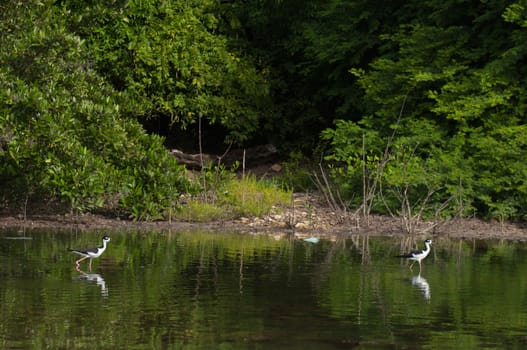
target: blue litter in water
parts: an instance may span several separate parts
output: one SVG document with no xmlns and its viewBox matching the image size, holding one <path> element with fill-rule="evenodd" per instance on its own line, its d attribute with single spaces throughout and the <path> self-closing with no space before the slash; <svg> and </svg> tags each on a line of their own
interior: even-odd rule
<svg viewBox="0 0 527 350">
<path fill-rule="evenodd" d="M 320 238 L 315 237 L 311 237 L 309 238 L 305 238 L 304 241 L 312 243 L 318 243 L 319 239 Z"/>
</svg>

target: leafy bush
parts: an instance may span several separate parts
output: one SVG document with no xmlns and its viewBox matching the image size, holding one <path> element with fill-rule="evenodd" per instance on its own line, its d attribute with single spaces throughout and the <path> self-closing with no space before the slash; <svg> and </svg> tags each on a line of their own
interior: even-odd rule
<svg viewBox="0 0 527 350">
<path fill-rule="evenodd" d="M 400 135 L 396 132 L 384 138 L 377 132 L 349 121 L 339 121 L 335 129 L 328 129 L 323 134 L 323 138 L 330 142 L 332 152 L 326 157 L 334 181 L 339 187 L 340 193 L 347 199 L 353 199 L 352 204 L 358 207 L 362 205 L 368 206 L 368 212 L 406 216 L 417 215 L 421 218 L 431 218 L 437 215 L 450 216 L 463 213 L 470 209 L 470 199 L 466 196 L 459 202 L 459 188 L 461 164 L 457 157 L 455 144 L 451 143 L 448 151 L 440 149 L 441 139 L 431 126 L 422 123 L 411 130 L 406 129 Z M 469 173 L 465 173 L 463 179 L 468 179 Z M 421 132 L 428 128 L 427 132 Z"/>
<path fill-rule="evenodd" d="M 112 89 L 91 67 L 82 40 L 66 31 L 60 12 L 51 6 L 33 7 L 32 3 L 7 2 L 2 9 L 10 21 L 0 21 L 0 29 L 4 34 L 0 39 L 0 166 L 1 193 L 5 206 L 19 204 L 21 199 L 38 196 L 37 200 L 54 198 L 67 203 L 71 211 L 78 212 L 99 209 L 114 210 L 138 219 L 153 219 L 162 217 L 164 211 L 175 204 L 178 194 L 186 189 L 185 171 L 165 149 L 160 137 L 147 135 L 138 122 L 124 117 L 119 106 L 126 102 L 126 97 Z"/>
<path fill-rule="evenodd" d="M 263 108 L 268 102 L 267 84 L 264 76 L 251 63 L 248 57 L 229 45 L 228 38 L 221 34 L 217 2 L 209 0 L 192 1 L 186 0 L 161 1 L 154 0 L 119 2 L 110 4 L 67 0 L 62 2 L 67 12 L 68 28 L 85 40 L 87 47 L 91 50 L 97 71 L 119 91 L 125 91 L 134 98 L 129 111 L 139 118 L 159 118 L 183 128 L 202 118 L 212 124 L 222 125 L 228 132 L 228 138 L 237 142 L 245 141 L 258 130 Z"/>
</svg>

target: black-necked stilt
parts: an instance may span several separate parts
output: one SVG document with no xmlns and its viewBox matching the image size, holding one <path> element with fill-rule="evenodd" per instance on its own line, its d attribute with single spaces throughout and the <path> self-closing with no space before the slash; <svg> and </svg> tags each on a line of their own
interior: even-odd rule
<svg viewBox="0 0 527 350">
<path fill-rule="evenodd" d="M 91 272 L 92 258 L 97 258 L 103 254 L 107 247 L 107 243 L 111 240 L 108 236 L 104 236 L 102 239 L 102 246 L 94 248 L 79 250 L 71 249 L 69 250 L 84 257 L 75 261 L 77 267 L 79 266 L 80 262 L 88 258 L 90 259 L 90 263 L 89 267 Z"/>
<path fill-rule="evenodd" d="M 412 270 L 413 266 L 416 261 L 418 262 L 420 267 L 420 272 L 421 270 L 421 261 L 428 256 L 431 250 L 431 246 L 432 242 L 430 239 L 428 239 L 424 241 L 425 246 L 424 250 L 413 251 L 407 254 L 399 255 L 399 257 L 409 258 L 407 259 L 412 260 L 413 260 L 412 264 L 410 266 L 410 270 Z"/>
</svg>

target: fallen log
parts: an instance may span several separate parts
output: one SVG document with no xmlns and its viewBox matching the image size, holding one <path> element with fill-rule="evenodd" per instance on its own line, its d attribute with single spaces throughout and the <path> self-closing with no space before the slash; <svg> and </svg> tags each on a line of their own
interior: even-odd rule
<svg viewBox="0 0 527 350">
<path fill-rule="evenodd" d="M 203 153 L 191 154 L 175 149 L 171 150 L 171 154 L 175 157 L 178 163 L 185 165 L 189 168 L 194 170 L 198 170 L 213 163 L 215 165 L 224 164 L 227 166 L 231 166 L 237 162 L 241 164 L 244 160 L 244 150 L 245 150 L 245 162 L 246 166 L 250 166 L 260 164 L 273 162 L 277 161 L 279 154 L 275 146 L 271 144 L 266 144 L 244 149 L 234 149 L 221 156 Z"/>
<path fill-rule="evenodd" d="M 218 158 L 212 155 L 206 154 L 188 154 L 176 149 L 171 150 L 171 154 L 176 158 L 177 162 L 186 166 L 190 169 L 199 170 L 203 167 L 209 165 L 213 162 L 217 162 Z"/>
</svg>

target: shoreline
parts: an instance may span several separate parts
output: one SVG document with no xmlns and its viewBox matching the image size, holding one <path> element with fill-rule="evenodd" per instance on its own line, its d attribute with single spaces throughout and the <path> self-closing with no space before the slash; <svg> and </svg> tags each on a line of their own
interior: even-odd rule
<svg viewBox="0 0 527 350">
<path fill-rule="evenodd" d="M 527 242 L 527 223 L 491 222 L 478 219 L 456 219 L 443 222 L 433 228 L 423 232 L 418 229 L 412 234 L 406 233 L 400 218 L 372 215 L 368 218 L 369 223 L 347 220 L 336 220 L 334 214 L 306 222 L 301 220 L 294 225 L 286 224 L 287 214 L 277 215 L 269 215 L 262 218 L 242 218 L 233 220 L 206 222 L 159 221 L 141 222 L 115 218 L 108 218 L 100 215 L 86 214 L 75 216 L 55 214 L 31 215 L 24 222 L 23 218 L 7 215 L 0 215 L 0 229 L 6 230 L 11 229 L 21 231 L 35 229 L 80 230 L 121 230 L 128 231 L 139 230 L 168 231 L 191 230 L 207 230 L 221 232 L 227 231 L 251 234 L 266 234 L 279 236 L 294 235 L 300 238 L 315 236 L 322 238 L 329 238 L 344 235 L 395 236 L 438 237 L 446 237 L 462 239 L 497 239 Z M 422 222 L 420 226 L 425 230 L 435 225 L 429 222 Z"/>
</svg>

